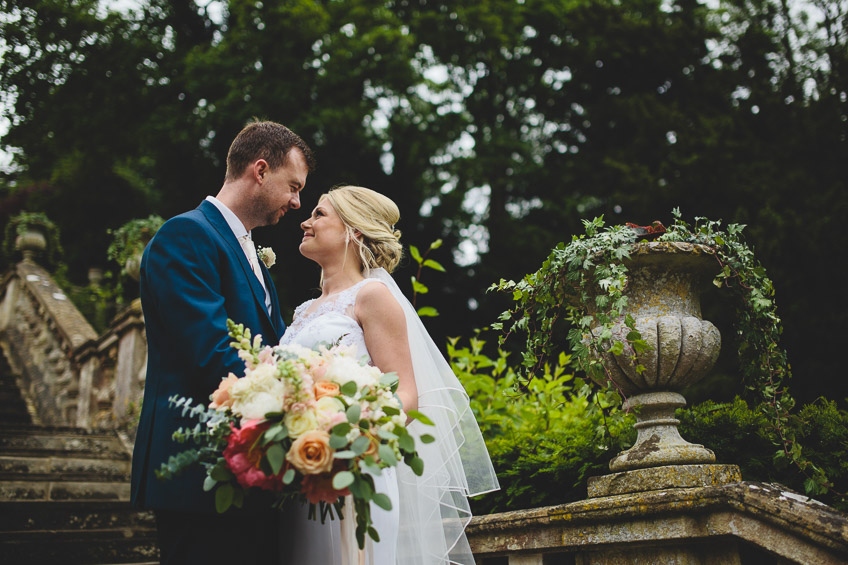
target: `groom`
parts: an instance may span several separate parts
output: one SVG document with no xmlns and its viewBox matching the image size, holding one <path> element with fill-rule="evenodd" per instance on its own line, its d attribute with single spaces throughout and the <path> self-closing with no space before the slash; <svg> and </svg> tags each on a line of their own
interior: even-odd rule
<svg viewBox="0 0 848 565">
<path fill-rule="evenodd" d="M 207 197 L 196 209 L 168 220 L 143 252 L 140 287 L 148 344 L 147 378 L 132 463 L 132 503 L 138 507 L 155 510 L 162 564 L 267 564 L 277 562 L 277 512 L 269 509 L 268 501 L 247 499 L 244 510 L 216 514 L 213 493 L 202 490 L 205 473 L 199 469 L 166 481 L 157 480 L 153 472 L 172 455 L 189 446 L 176 444 L 170 437 L 177 428 L 196 424 L 168 405 L 169 396 L 193 397 L 196 403 L 208 404 L 210 395 L 229 371 L 243 376 L 245 366 L 231 346 L 225 322 L 229 318 L 262 336 L 264 343 L 276 344 L 285 330 L 275 290 L 267 269 L 257 257 L 250 234 L 254 227 L 276 224 L 287 212 L 300 207 L 300 193 L 314 164 L 311 149 L 288 128 L 273 122 L 254 122 L 243 128 L 229 148 L 225 181 L 216 197 Z"/>
</svg>

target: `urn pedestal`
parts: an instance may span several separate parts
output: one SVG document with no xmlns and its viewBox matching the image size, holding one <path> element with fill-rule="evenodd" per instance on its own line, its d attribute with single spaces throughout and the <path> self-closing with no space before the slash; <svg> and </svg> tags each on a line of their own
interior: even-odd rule
<svg viewBox="0 0 848 565">
<path fill-rule="evenodd" d="M 45 251 L 47 247 L 46 237 L 42 231 L 38 226 L 28 226 L 26 231 L 22 234 L 17 236 L 15 240 L 15 246 L 21 253 L 24 262 L 35 263 L 35 259 Z"/>
<path fill-rule="evenodd" d="M 701 318 L 700 299 L 701 288 L 719 268 L 710 248 L 700 245 L 671 242 L 647 242 L 634 245 L 626 265 L 628 269 L 628 283 L 625 293 L 628 299 L 626 313 L 634 318 L 636 328 L 651 348 L 637 355 L 624 338 L 630 329 L 622 325 L 614 329 L 613 338 L 625 345 L 623 355 L 604 354 L 602 361 L 609 376 L 626 397 L 624 408 L 636 411 L 637 438 L 633 447 L 618 454 L 609 464 L 613 475 L 589 479 L 590 497 L 680 486 L 699 486 L 741 481 L 737 466 L 710 465 L 715 462 L 715 454 L 704 446 L 689 443 L 680 436 L 675 410 L 687 404 L 680 390 L 704 377 L 718 358 L 721 342 L 720 333 L 713 324 Z"/>
</svg>

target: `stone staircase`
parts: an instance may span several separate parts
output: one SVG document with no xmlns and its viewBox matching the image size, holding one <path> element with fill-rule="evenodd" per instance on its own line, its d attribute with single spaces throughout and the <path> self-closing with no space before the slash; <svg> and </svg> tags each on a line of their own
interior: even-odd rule
<svg viewBox="0 0 848 565">
<path fill-rule="evenodd" d="M 52 563 L 73 564 L 121 564 L 158 562 L 155 538 L 155 525 L 152 514 L 131 509 L 129 502 L 130 455 L 116 433 L 104 430 L 90 431 L 77 428 L 34 426 L 4 356 L 0 353 L 0 560 L 4 565 Z"/>
</svg>

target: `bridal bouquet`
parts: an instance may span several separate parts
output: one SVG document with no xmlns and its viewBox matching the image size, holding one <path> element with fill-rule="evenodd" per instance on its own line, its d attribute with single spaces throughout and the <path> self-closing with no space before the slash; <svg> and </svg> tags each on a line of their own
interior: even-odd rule
<svg viewBox="0 0 848 565">
<path fill-rule="evenodd" d="M 391 510 L 391 501 L 386 494 L 375 492 L 372 476 L 402 461 L 421 476 L 424 464 L 406 427 L 407 419 L 416 419 L 429 426 L 433 422 L 417 411 L 404 412 L 395 394 L 398 384 L 398 376 L 358 362 L 351 349 L 336 345 L 313 350 L 297 345 L 263 346 L 259 334 L 251 340 L 250 330 L 228 320 L 228 332 L 246 367 L 243 379 L 229 373 L 212 396 L 209 406 L 192 405 L 192 399 L 173 397 L 169 399 L 171 406 L 182 410 L 183 415 L 199 419 L 194 428 L 179 428 L 173 438 L 182 444 L 191 440 L 198 446 L 171 457 L 156 474 L 167 480 L 195 462 L 207 469 L 203 490 L 215 490 L 216 509 L 222 513 L 232 506 L 240 507 L 252 487 L 275 492 L 278 507 L 288 498 L 303 497 L 310 503 L 309 518 L 333 516 L 333 508 L 340 517 L 345 495 L 352 495 L 356 519 L 356 537 L 361 549 L 367 535 L 379 542 L 378 532 L 371 525 L 369 502 Z M 425 444 L 434 441 L 433 437 L 424 433 L 419 439 Z"/>
</svg>

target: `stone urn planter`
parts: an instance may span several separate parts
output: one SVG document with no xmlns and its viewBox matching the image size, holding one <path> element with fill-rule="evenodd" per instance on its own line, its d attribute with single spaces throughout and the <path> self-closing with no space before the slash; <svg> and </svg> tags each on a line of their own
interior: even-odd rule
<svg viewBox="0 0 848 565">
<path fill-rule="evenodd" d="M 34 259 L 46 250 L 47 246 L 47 241 L 42 229 L 36 225 L 28 225 L 25 232 L 17 236 L 15 240 L 15 247 L 21 254 L 24 262 L 35 263 Z"/>
<path fill-rule="evenodd" d="M 154 236 L 163 223 L 163 219 L 157 215 L 152 215 L 147 218 L 140 218 L 131 220 L 115 230 L 109 232 L 112 236 L 112 241 L 107 250 L 107 256 L 121 266 L 121 274 L 125 274 L 131 279 L 137 282 L 140 277 L 140 267 L 144 249 Z"/>
<path fill-rule="evenodd" d="M 613 330 L 613 339 L 624 342 L 624 355 L 606 353 L 601 360 L 610 378 L 626 397 L 624 409 L 635 409 L 637 438 L 633 447 L 617 455 L 610 463 L 610 469 L 615 472 L 670 465 L 708 464 L 716 461 L 713 452 L 700 445 L 688 443 L 679 434 L 674 412 L 687 403 L 679 391 L 700 380 L 712 367 L 718 357 L 721 341 L 719 332 L 713 324 L 701 318 L 700 292 L 704 285 L 719 268 L 710 247 L 695 244 L 672 242 L 643 242 L 634 245 L 630 258 L 625 263 L 628 269 L 628 281 L 625 293 L 629 301 L 625 313 L 635 318 L 635 327 L 650 346 L 649 350 L 636 354 L 624 338 L 630 329 L 622 325 Z M 645 370 L 636 370 L 641 365 Z"/>
<path fill-rule="evenodd" d="M 125 271 L 130 278 L 138 282 L 140 279 L 140 268 L 142 256 L 142 252 L 139 252 L 126 259 L 126 260 L 123 266 Z"/>
</svg>

